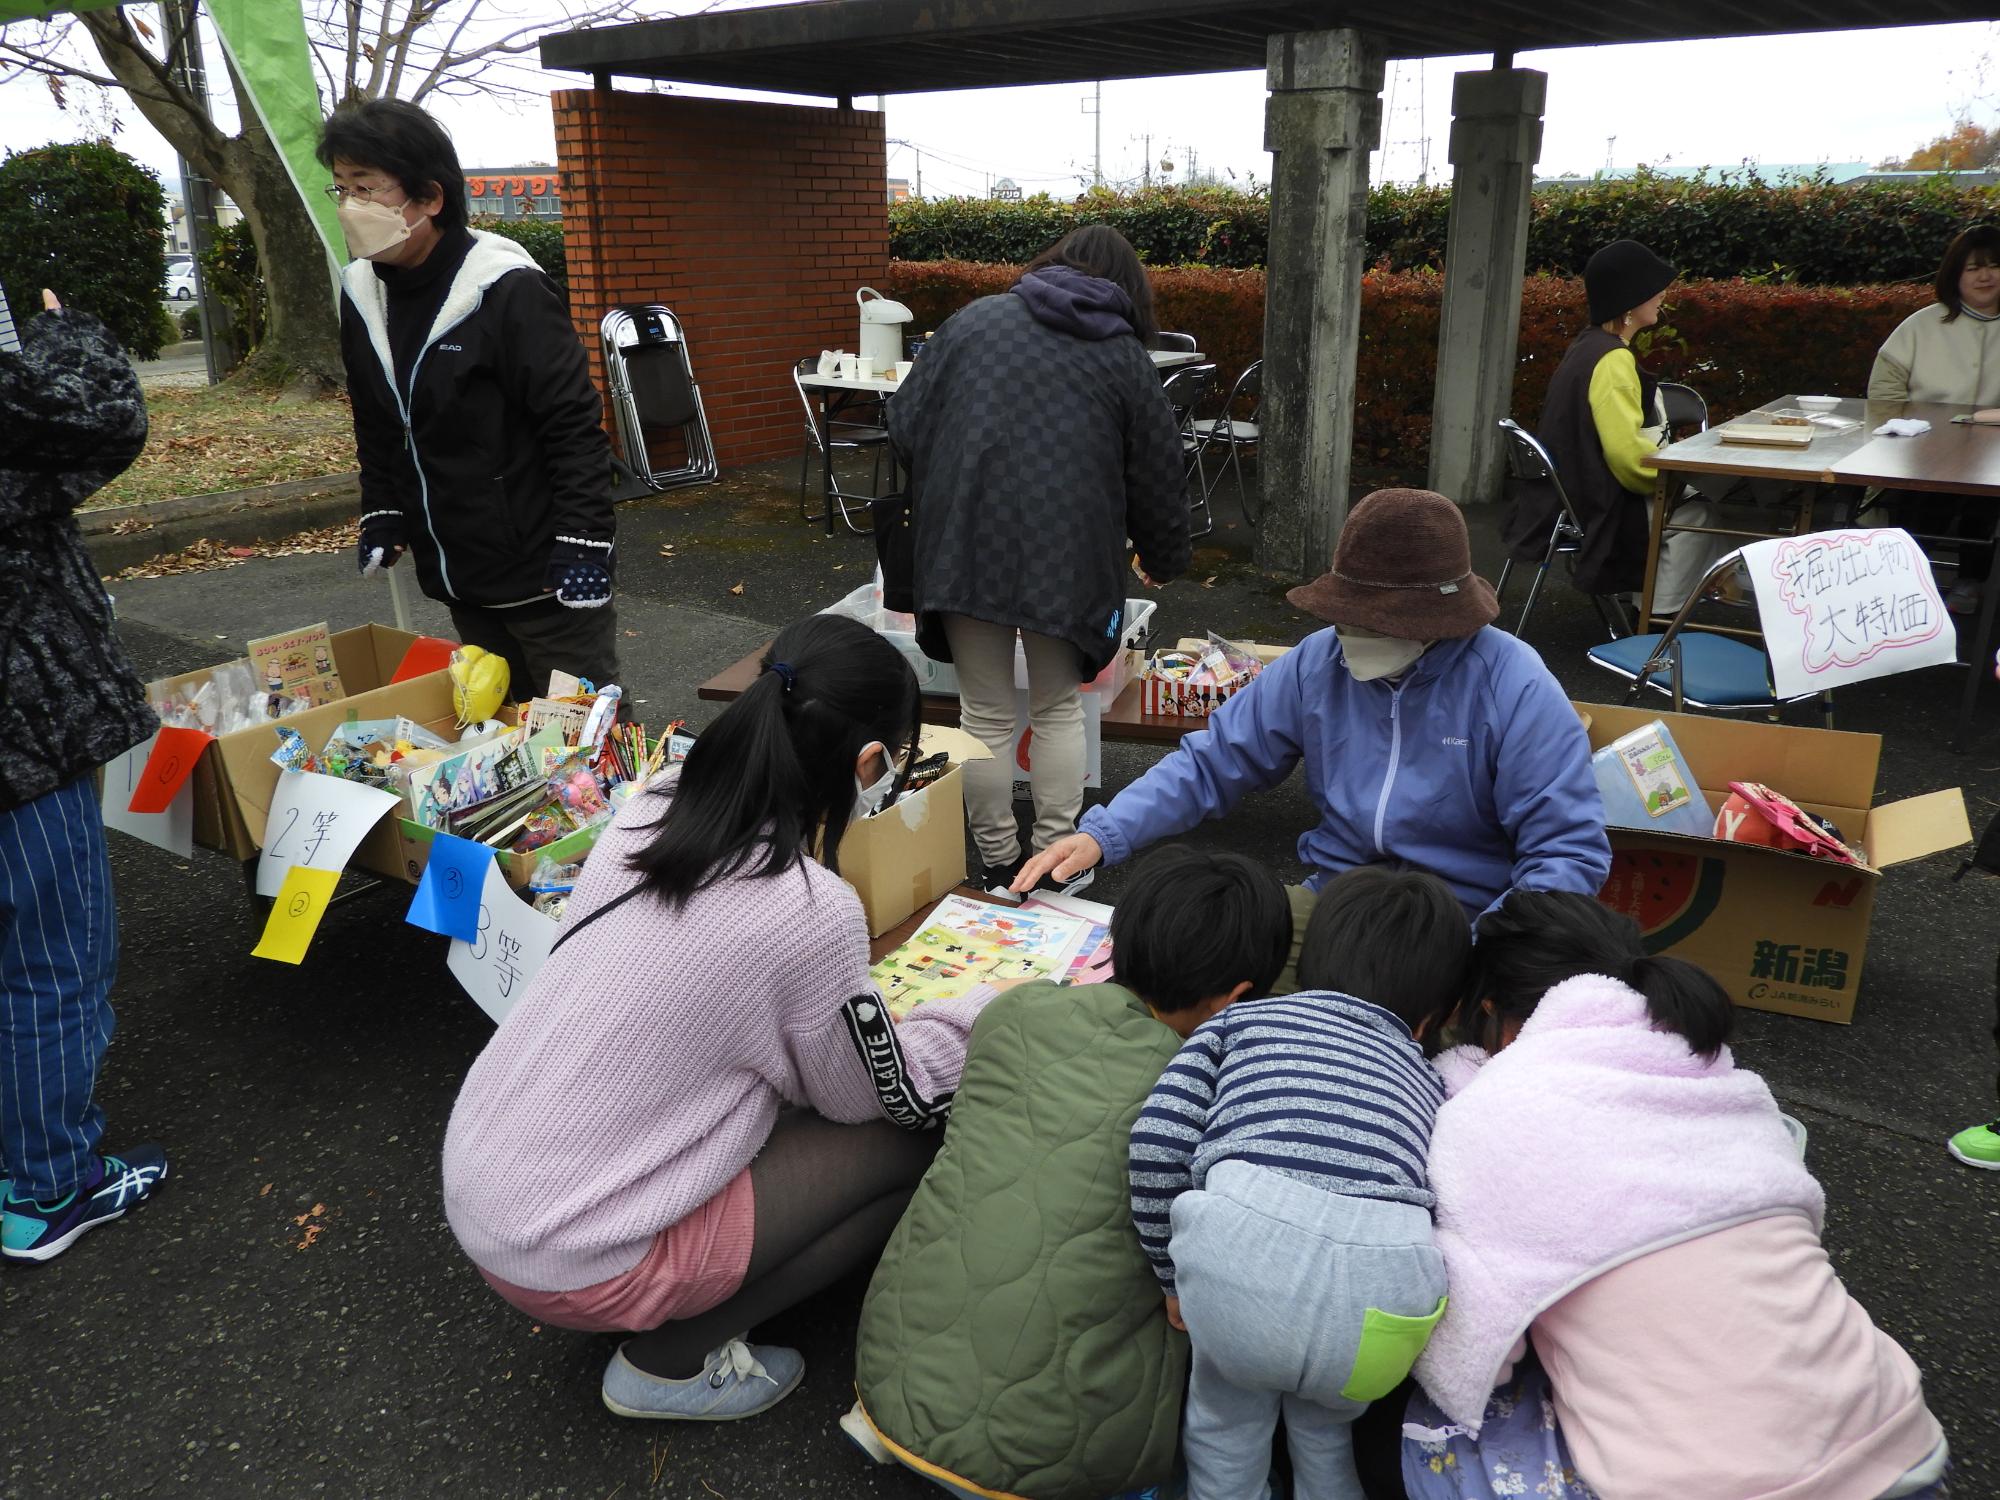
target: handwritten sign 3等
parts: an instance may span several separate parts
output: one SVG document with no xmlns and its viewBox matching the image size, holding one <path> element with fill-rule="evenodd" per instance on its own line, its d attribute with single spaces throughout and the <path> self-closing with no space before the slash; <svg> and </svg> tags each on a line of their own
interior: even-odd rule
<svg viewBox="0 0 2000 1500">
<path fill-rule="evenodd" d="M 558 922 L 526 905 L 509 887 L 496 861 L 487 861 L 475 933 L 471 941 L 453 939 L 446 965 L 472 998 L 498 1025 L 517 1004 L 548 956 L 559 929 Z"/>
<path fill-rule="evenodd" d="M 1743 550 L 1754 587 L 1776 695 L 1787 699 L 1931 665 L 1950 664 L 1956 657 L 1956 638 L 1926 555 L 1907 531 L 1896 528 L 1837 530 L 1758 542 Z"/>
</svg>

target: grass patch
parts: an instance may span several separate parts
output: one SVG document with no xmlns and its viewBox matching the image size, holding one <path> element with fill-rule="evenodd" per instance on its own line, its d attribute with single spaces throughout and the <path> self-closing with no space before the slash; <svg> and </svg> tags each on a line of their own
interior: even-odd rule
<svg viewBox="0 0 2000 1500">
<path fill-rule="evenodd" d="M 85 503 L 92 509 L 253 487 L 290 480 L 353 472 L 356 466 L 351 411 L 344 395 L 304 398 L 224 386 L 204 388 L 158 388 L 145 393 L 151 427 L 146 448 L 132 468 Z"/>
</svg>

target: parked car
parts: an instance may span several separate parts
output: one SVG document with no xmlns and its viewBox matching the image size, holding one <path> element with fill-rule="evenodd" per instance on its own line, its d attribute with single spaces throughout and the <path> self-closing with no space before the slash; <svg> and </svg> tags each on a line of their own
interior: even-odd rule
<svg viewBox="0 0 2000 1500">
<path fill-rule="evenodd" d="M 194 270 L 191 262 L 168 266 L 165 284 L 166 297 L 180 302 L 192 300 L 196 293 Z"/>
</svg>

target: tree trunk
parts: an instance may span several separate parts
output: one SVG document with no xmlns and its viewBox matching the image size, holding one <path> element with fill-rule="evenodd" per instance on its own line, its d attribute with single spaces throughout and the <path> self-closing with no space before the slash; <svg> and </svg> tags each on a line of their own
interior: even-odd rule
<svg viewBox="0 0 2000 1500">
<path fill-rule="evenodd" d="M 234 377 L 325 390 L 345 385 L 338 346 L 338 317 L 322 242 L 281 158 L 252 110 L 243 109 L 243 132 L 234 138 L 223 135 L 200 103 L 172 84 L 155 58 L 145 51 L 120 10 L 96 10 L 79 14 L 107 67 L 148 122 L 240 207 L 256 247 L 269 299 L 266 338 Z"/>
</svg>

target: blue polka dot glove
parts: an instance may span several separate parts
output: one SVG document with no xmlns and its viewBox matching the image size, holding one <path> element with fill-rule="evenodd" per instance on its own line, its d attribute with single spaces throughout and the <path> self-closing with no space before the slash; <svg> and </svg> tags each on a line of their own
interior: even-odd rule
<svg viewBox="0 0 2000 1500">
<path fill-rule="evenodd" d="M 544 588 L 554 592 L 558 601 L 566 607 L 582 609 L 602 607 L 611 601 L 613 543 L 558 535 L 552 548 L 544 580 Z"/>
</svg>

